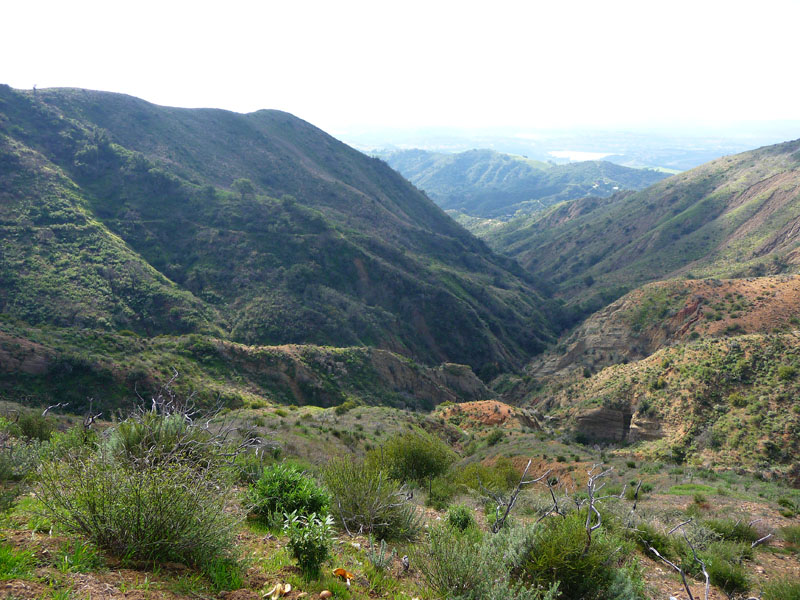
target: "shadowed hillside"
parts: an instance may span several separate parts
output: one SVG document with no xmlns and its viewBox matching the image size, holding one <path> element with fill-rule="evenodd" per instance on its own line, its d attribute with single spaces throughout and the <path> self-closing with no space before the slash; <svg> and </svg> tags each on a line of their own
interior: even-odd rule
<svg viewBox="0 0 800 600">
<path fill-rule="evenodd" d="M 303 121 L 279 111 L 260 111 L 246 115 L 217 110 L 164 108 L 124 95 L 69 89 L 39 90 L 36 95 L 1 87 L 0 92 L 0 176 L 7 201 L 3 205 L 4 249 L 0 265 L 4 282 L 0 313 L 33 324 L 133 330 L 141 334 L 207 332 L 250 344 L 306 343 L 345 346 L 368 345 L 392 350 L 432 363 L 451 361 L 491 370 L 518 366 L 551 336 L 552 327 L 533 279 L 507 259 L 495 255 L 383 162 L 364 156 Z"/>
</svg>

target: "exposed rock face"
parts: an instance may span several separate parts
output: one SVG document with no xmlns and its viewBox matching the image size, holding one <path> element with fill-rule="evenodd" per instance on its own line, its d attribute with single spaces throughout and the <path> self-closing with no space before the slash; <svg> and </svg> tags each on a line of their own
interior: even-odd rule
<svg viewBox="0 0 800 600">
<path fill-rule="evenodd" d="M 632 416 L 630 412 L 605 408 L 598 408 L 582 413 L 576 417 L 576 429 L 579 434 L 592 441 L 623 441 L 627 439 L 630 429 Z"/>
<path fill-rule="evenodd" d="M 463 429 L 474 425 L 498 427 L 503 426 L 513 426 L 517 424 L 539 431 L 542 427 L 538 420 L 536 412 L 531 409 L 515 407 L 496 400 L 481 400 L 483 401 L 464 402 L 443 408 L 441 413 L 444 419 L 457 415 L 462 418 L 460 425 Z"/>
<path fill-rule="evenodd" d="M 6 334 L 0 332 L 0 372 L 13 373 L 18 372 L 33 375 L 40 375 L 46 373 L 52 361 L 52 353 L 42 346 L 33 342 Z"/>
<path fill-rule="evenodd" d="M 641 294 L 635 292 L 627 295 L 594 314 L 572 333 L 565 343 L 568 349 L 562 354 L 545 355 L 530 364 L 529 372 L 536 377 L 585 368 L 596 371 L 610 365 L 642 359 L 670 342 L 700 317 L 701 296 L 689 297 L 678 311 L 657 322 L 654 326 L 639 328 L 632 326 L 631 317 L 640 309 Z"/>
<path fill-rule="evenodd" d="M 651 441 L 661 439 L 665 434 L 662 428 L 662 423 L 657 420 L 641 416 L 639 413 L 635 413 L 632 418 L 628 435 L 627 440 L 632 442 L 639 441 Z"/>
<path fill-rule="evenodd" d="M 579 414 L 575 420 L 575 428 L 577 433 L 592 441 L 650 441 L 664 438 L 661 421 L 649 418 L 635 412 L 605 408 L 597 408 Z"/>
</svg>

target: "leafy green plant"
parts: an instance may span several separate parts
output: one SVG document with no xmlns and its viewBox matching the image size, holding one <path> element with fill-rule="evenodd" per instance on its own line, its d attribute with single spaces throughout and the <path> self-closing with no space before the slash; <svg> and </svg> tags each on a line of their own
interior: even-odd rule
<svg viewBox="0 0 800 600">
<path fill-rule="evenodd" d="M 795 366 L 791 365 L 779 365 L 777 371 L 778 379 L 782 381 L 790 381 L 794 379 L 797 374 L 797 370 Z"/>
<path fill-rule="evenodd" d="M 406 490 L 397 482 L 387 477 L 376 464 L 370 464 L 347 457 L 339 457 L 331 459 L 323 471 L 324 482 L 332 496 L 331 511 L 339 525 L 349 531 L 357 531 L 374 535 L 379 539 L 413 540 L 418 536 L 420 529 L 420 518 L 413 504 L 408 501 Z"/>
<path fill-rule="evenodd" d="M 790 526 L 785 526 L 780 529 L 781 537 L 788 543 L 796 547 L 800 547 L 800 525 L 788 525 Z"/>
<path fill-rule="evenodd" d="M 705 519 L 702 524 L 707 528 L 717 533 L 723 540 L 746 542 L 751 543 L 755 541 L 760 537 L 757 531 L 750 525 L 740 520 L 730 519 Z"/>
<path fill-rule="evenodd" d="M 251 511 L 258 516 L 269 519 L 272 515 L 285 513 L 312 514 L 322 515 L 327 514 L 330 501 L 329 494 L 313 479 L 295 467 L 283 464 L 275 464 L 265 468 L 259 480 L 248 488 L 247 500 L 251 506 Z"/>
<path fill-rule="evenodd" d="M 387 552 L 387 545 L 385 540 L 380 540 L 380 544 L 376 544 L 374 539 L 370 536 L 370 543 L 366 553 L 367 560 L 373 568 L 380 571 L 384 571 L 390 567 L 392 561 L 396 554 L 395 548 L 390 551 L 392 552 Z"/>
<path fill-rule="evenodd" d="M 54 421 L 38 412 L 30 411 L 26 411 L 19 414 L 19 418 L 16 422 L 16 425 L 22 438 L 44 442 L 49 441 L 52 434 L 55 430 L 55 425 Z"/>
<path fill-rule="evenodd" d="M 592 534 L 591 543 L 587 543 L 587 533 L 585 527 L 586 515 L 585 511 L 571 513 L 564 518 L 550 519 L 536 530 L 521 567 L 523 579 L 533 585 L 548 586 L 559 582 L 559 590 L 565 598 L 598 599 L 608 598 L 607 593 L 615 579 L 617 567 L 622 565 L 630 552 L 629 545 L 601 527 Z"/>
<path fill-rule="evenodd" d="M 218 441 L 206 427 L 197 426 L 181 411 L 165 413 L 154 409 L 135 414 L 117 425 L 111 432 L 106 444 L 106 449 L 117 457 L 144 467 L 176 461 L 191 462 L 207 466 L 219 456 L 217 445 Z"/>
<path fill-rule="evenodd" d="M 453 467 L 450 473 L 454 481 L 476 491 L 480 491 L 484 487 L 495 492 L 504 492 L 514 488 L 520 477 L 520 473 L 508 457 L 499 457 L 494 463 L 489 465 L 477 462 L 469 464 L 463 467 Z"/>
<path fill-rule="evenodd" d="M 401 481 L 422 481 L 443 474 L 456 459 L 456 455 L 447 444 L 435 436 L 421 430 L 416 430 L 394 436 L 384 444 L 382 452 L 373 451 L 369 457 L 371 462 L 376 462 L 394 479 Z"/>
<path fill-rule="evenodd" d="M 750 583 L 747 569 L 743 564 L 731 561 L 720 555 L 715 553 L 709 553 L 704 558 L 710 582 L 715 586 L 726 592 L 729 596 L 735 593 L 746 592 L 750 587 Z"/>
<path fill-rule="evenodd" d="M 296 511 L 286 515 L 284 529 L 289 538 L 288 545 L 292 555 L 305 575 L 309 577 L 317 577 L 320 572 L 321 564 L 328 558 L 331 548 L 333 519 L 328 515 L 322 518 L 313 513 L 306 516 L 300 515 Z"/>
<path fill-rule="evenodd" d="M 486 442 L 488 446 L 493 446 L 500 442 L 505 436 L 504 432 L 500 429 L 494 429 L 486 438 Z"/>
<path fill-rule="evenodd" d="M 633 539 L 642 552 L 648 556 L 652 556 L 650 546 L 657 551 L 664 557 L 668 559 L 674 558 L 677 553 L 673 539 L 667 533 L 647 522 L 641 522 L 633 529 L 625 529 L 628 536 Z"/>
<path fill-rule="evenodd" d="M 441 510 L 447 507 L 458 491 L 458 486 L 451 479 L 446 476 L 435 477 L 430 483 L 428 496 L 426 498 L 426 505 Z"/>
<path fill-rule="evenodd" d="M 471 510 L 467 507 L 463 505 L 454 505 L 449 508 L 446 518 L 446 522 L 452 527 L 462 532 L 471 527 L 477 526 L 477 523 Z"/>
<path fill-rule="evenodd" d="M 420 570 L 427 585 L 436 596 L 442 599 L 477 600 L 552 600 L 557 597 L 558 583 L 540 590 L 535 586 L 527 587 L 517 580 L 514 574 L 519 566 L 520 557 L 530 536 L 530 531 L 522 529 L 504 531 L 500 534 L 487 536 L 472 527 L 463 533 L 444 524 L 432 527 L 425 542 L 415 548 L 413 560 Z"/>
</svg>

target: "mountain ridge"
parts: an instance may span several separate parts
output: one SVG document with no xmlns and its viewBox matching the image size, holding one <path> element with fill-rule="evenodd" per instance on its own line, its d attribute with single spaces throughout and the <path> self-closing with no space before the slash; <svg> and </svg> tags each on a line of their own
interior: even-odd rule
<svg viewBox="0 0 800 600">
<path fill-rule="evenodd" d="M 492 370 L 518 367 L 552 336 L 551 310 L 534 280 L 512 261 L 494 254 L 383 162 L 363 155 L 288 113 L 265 111 L 244 115 L 211 109 L 167 109 L 127 96 L 71 89 L 22 92 L 0 87 L 0 129 L 4 142 L 0 176 L 17 196 L 18 206 L 30 200 L 21 184 L 13 187 L 16 153 L 35 152 L 44 159 L 29 175 L 38 181 L 60 172 L 59 184 L 41 199 L 37 212 L 53 210 L 56 198 L 69 197 L 103 227 L 105 238 L 118 240 L 139 257 L 137 269 L 149 272 L 196 309 L 193 322 L 171 333 L 212 332 L 248 344 L 307 343 L 329 345 L 366 345 L 388 349 L 433 364 L 452 361 Z M 7 296 L 0 310 L 20 319 L 33 301 Z M 92 326 L 119 328 L 132 326 L 109 314 Z M 73 252 L 62 252 L 54 258 L 81 270 Z M 149 331 L 141 332 L 154 335 L 176 304 L 170 304 Z M 95 301 L 102 304 L 113 295 L 105 283 Z M 25 228 L 23 215 L 13 213 L 14 226 Z M 46 219 L 35 234 L 48 236 Z M 67 288 L 51 284 L 50 294 Z M 5 271 L 15 273 L 15 266 L 5 262 Z M 77 244 L 87 248 L 93 245 L 84 239 Z"/>
<path fill-rule="evenodd" d="M 666 177 L 664 173 L 647 169 L 635 169 L 604 161 L 588 161 L 558 165 L 500 153 L 487 149 L 476 149 L 455 154 L 438 153 L 422 150 L 410 150 L 379 154 L 393 167 L 426 193 L 445 210 L 474 217 L 508 219 L 517 214 L 527 214 L 547 209 L 551 205 L 589 195 L 607 197 L 619 189 L 640 189 Z"/>
</svg>

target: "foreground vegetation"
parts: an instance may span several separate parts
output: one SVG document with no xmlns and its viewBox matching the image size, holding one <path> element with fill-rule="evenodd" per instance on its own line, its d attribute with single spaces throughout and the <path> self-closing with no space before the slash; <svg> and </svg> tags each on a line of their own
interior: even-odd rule
<svg viewBox="0 0 800 600">
<path fill-rule="evenodd" d="M 624 451 L 600 451 L 515 428 L 471 428 L 462 418 L 459 429 L 434 415 L 416 415 L 383 438 L 356 438 L 343 457 L 319 461 L 318 445 L 288 457 L 280 428 L 267 439 L 258 425 L 282 408 L 264 408 L 203 418 L 167 391 L 116 423 L 72 419 L 23 411 L 2 420 L 3 533 L 0 548 L 0 576 L 14 596 L 48 598 L 100 598 L 135 590 L 150 598 L 216 597 L 235 589 L 241 598 L 280 597 L 287 585 L 314 598 L 326 589 L 334 598 L 553 599 L 640 599 L 683 596 L 681 580 L 655 553 L 682 570 L 695 597 L 701 599 L 705 568 L 716 598 L 763 592 L 763 598 L 789 598 L 798 585 L 776 559 L 795 565 L 800 535 L 792 524 L 800 508 L 799 492 L 743 476 L 668 465 L 642 463 Z M 294 418 L 311 428 L 326 418 L 372 427 L 375 408 L 357 407 L 344 411 L 308 407 L 294 410 Z M 530 460 L 526 476 L 522 475 L 522 455 Z"/>
</svg>

